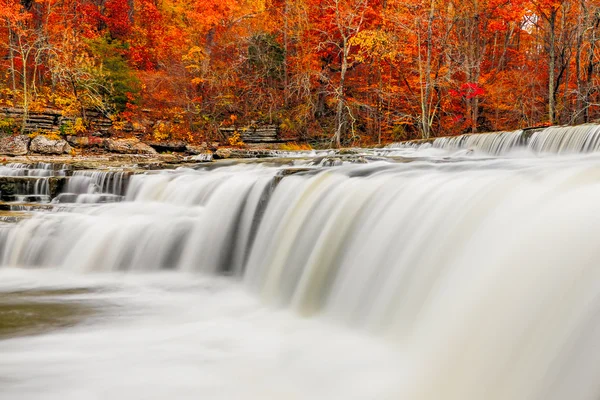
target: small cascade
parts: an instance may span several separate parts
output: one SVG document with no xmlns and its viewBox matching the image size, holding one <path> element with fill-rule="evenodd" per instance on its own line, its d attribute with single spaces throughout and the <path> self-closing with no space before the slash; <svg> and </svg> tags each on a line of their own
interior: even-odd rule
<svg viewBox="0 0 600 400">
<path fill-rule="evenodd" d="M 53 196 L 57 195 L 70 171 L 70 167 L 65 164 L 42 163 L 11 163 L 0 166 L 0 196 L 3 201 L 46 203 L 50 202 Z"/>
<path fill-rule="evenodd" d="M 487 153 L 493 155 L 499 155 L 504 154 L 515 148 L 523 145 L 523 130 L 518 130 L 511 132 L 502 132 L 491 134 L 473 134 L 450 137 L 438 138 L 433 143 L 433 148 L 440 148 L 452 150 L 456 150 L 463 149 L 475 151 L 475 150 Z"/>
<path fill-rule="evenodd" d="M 50 202 L 50 194 L 49 179 L 45 178 L 41 178 L 35 181 L 33 193 L 34 197 L 39 198 L 39 202 Z"/>
<path fill-rule="evenodd" d="M 54 201 L 58 203 L 100 203 L 121 201 L 124 198 L 132 172 L 128 170 L 104 170 L 98 171 L 84 170 L 82 171 L 75 171 L 69 179 L 64 191 Z"/>
<path fill-rule="evenodd" d="M 133 175 L 126 196 L 129 201 L 121 204 L 105 204 L 90 208 L 71 209 L 69 213 L 51 213 L 25 222 L 4 241 L 3 260 L 0 265 L 22 265 L 53 266 L 70 264 L 77 258 L 77 265 L 84 270 L 158 270 L 162 269 L 197 270 L 240 275 L 253 243 L 258 227 L 272 190 L 277 169 L 260 168 L 256 171 L 243 168 L 228 168 L 211 172 L 169 172 L 154 174 Z M 39 246 L 28 247 L 32 235 L 44 237 Z"/>
<path fill-rule="evenodd" d="M 207 153 L 203 153 L 195 155 L 189 158 L 191 159 L 198 162 L 209 162 L 213 161 L 213 154 L 208 152 Z"/>
<path fill-rule="evenodd" d="M 28 176 L 29 164 L 17 163 L 11 163 L 4 165 L 0 166 L 0 176 Z"/>
<path fill-rule="evenodd" d="M 24 163 L 10 163 L 0 166 L 0 176 L 9 176 L 14 177 L 18 176 L 29 177 L 43 177 L 62 176 L 66 176 L 70 168 L 67 164 L 56 164 L 39 162 L 39 163 L 28 164 Z"/>
<path fill-rule="evenodd" d="M 495 156 L 508 154 L 517 150 L 525 150 L 535 154 L 568 154 L 596 152 L 600 151 L 600 124 L 586 124 L 577 126 L 553 126 L 553 127 L 480 134 L 467 134 L 451 137 L 442 137 L 434 139 L 432 143 L 411 142 L 394 144 L 387 147 L 387 154 L 402 149 L 413 149 L 424 150 L 432 147 L 452 152 L 462 151 L 482 153 Z"/>
<path fill-rule="evenodd" d="M 584 125 L 569 127 L 550 127 L 540 131 L 534 132 L 529 141 L 528 148 L 537 153 L 557 153 L 561 154 L 570 153 L 593 152 L 600 150 L 600 125 Z"/>
</svg>

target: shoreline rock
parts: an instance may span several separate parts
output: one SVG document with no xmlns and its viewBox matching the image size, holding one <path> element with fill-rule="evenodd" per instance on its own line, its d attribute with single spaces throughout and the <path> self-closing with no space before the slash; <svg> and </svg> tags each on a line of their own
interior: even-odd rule
<svg viewBox="0 0 600 400">
<path fill-rule="evenodd" d="M 13 156 L 23 156 L 27 154 L 29 150 L 29 146 L 30 140 L 29 136 L 25 135 L 15 135 L 17 136 L 12 136 L 0 138 L 0 155 Z"/>
<path fill-rule="evenodd" d="M 70 145 L 64 139 L 54 140 L 42 135 L 38 135 L 31 140 L 29 147 L 29 151 L 34 153 L 46 155 L 52 155 L 69 154 L 72 150 Z"/>
<path fill-rule="evenodd" d="M 107 151 L 120 154 L 142 154 L 155 155 L 159 153 L 154 149 L 148 145 L 142 142 L 138 139 L 104 139 L 104 146 Z"/>
</svg>

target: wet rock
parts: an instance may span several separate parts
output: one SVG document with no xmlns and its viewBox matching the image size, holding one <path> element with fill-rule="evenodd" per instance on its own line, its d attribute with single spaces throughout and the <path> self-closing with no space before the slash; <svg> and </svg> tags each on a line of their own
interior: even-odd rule
<svg viewBox="0 0 600 400">
<path fill-rule="evenodd" d="M 328 167 L 341 166 L 343 163 L 341 159 L 337 157 L 326 157 L 322 159 L 318 165 L 320 164 L 321 166 Z"/>
<path fill-rule="evenodd" d="M 0 177 L 0 199 L 4 201 L 13 201 L 23 196 L 32 195 L 35 191 L 34 189 L 37 183 L 41 181 L 47 181 L 48 189 L 48 193 L 52 199 L 57 196 L 63 189 L 68 178 L 64 177 L 50 177 L 46 178 L 34 177 L 6 177 Z"/>
<path fill-rule="evenodd" d="M 67 141 L 61 139 L 57 140 L 50 139 L 43 135 L 39 135 L 32 139 L 29 148 L 30 152 L 41 154 L 53 155 L 68 154 L 71 152 L 71 148 Z"/>
<path fill-rule="evenodd" d="M 160 154 L 158 157 L 159 160 L 164 163 L 171 163 L 176 164 L 182 161 L 183 159 L 184 158 L 180 155 L 176 154 Z"/>
<path fill-rule="evenodd" d="M 144 143 L 143 143 L 137 139 L 105 139 L 104 144 L 105 148 L 110 152 L 118 153 L 123 154 L 158 154 L 156 150 Z"/>
<path fill-rule="evenodd" d="M 213 160 L 213 154 L 209 152 L 204 152 L 206 153 L 200 153 L 188 158 L 187 160 L 198 162 L 212 162 Z"/>
<path fill-rule="evenodd" d="M 231 158 L 232 154 L 232 153 L 231 149 L 224 148 L 220 148 L 218 149 L 217 149 L 213 156 L 215 160 L 216 159 L 226 159 Z"/>
<path fill-rule="evenodd" d="M 186 147 L 186 151 L 192 155 L 196 155 L 203 154 L 208 152 L 208 145 L 207 143 L 203 143 L 200 145 L 187 145 Z"/>
<path fill-rule="evenodd" d="M 265 158 L 272 157 L 274 153 L 270 150 L 258 149 L 232 149 L 231 152 L 231 158 L 238 158 L 242 159 L 247 158 Z"/>
<path fill-rule="evenodd" d="M 359 149 L 349 148 L 343 148 L 338 151 L 338 154 L 343 155 L 355 155 L 360 153 L 360 151 Z"/>
<path fill-rule="evenodd" d="M 29 146 L 30 138 L 26 135 L 17 135 L 8 137 L 0 138 L 0 155 L 14 156 L 18 156 L 27 155 Z"/>
</svg>

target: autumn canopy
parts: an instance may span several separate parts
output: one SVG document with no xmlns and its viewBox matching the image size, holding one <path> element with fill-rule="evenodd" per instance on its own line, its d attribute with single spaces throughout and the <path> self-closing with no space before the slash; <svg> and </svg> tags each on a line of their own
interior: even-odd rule
<svg viewBox="0 0 600 400">
<path fill-rule="evenodd" d="M 536 125 L 584 123 L 600 117 L 600 94 L 597 89 L 600 28 L 600 0 L 143 0 L 0 0 L 0 107 L 18 107 L 27 111 L 48 107 L 85 117 L 86 110 L 100 111 L 117 122 L 143 124 L 145 120 L 167 120 L 176 123 L 158 134 L 159 139 L 176 138 L 202 140 L 213 137 L 221 126 L 236 123 L 277 125 L 285 136 L 340 145 L 365 144 L 469 132 L 507 130 Z"/>
</svg>

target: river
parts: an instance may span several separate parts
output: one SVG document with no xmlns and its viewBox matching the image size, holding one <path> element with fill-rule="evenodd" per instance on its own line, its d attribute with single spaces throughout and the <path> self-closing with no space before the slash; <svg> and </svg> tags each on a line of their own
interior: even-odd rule
<svg viewBox="0 0 600 400">
<path fill-rule="evenodd" d="M 493 156 L 472 148 L 408 147 L 366 151 L 346 158 L 330 153 L 310 154 L 282 161 L 143 172 L 128 169 L 68 172 L 62 167 L 12 166 L 8 169 L 54 169 L 69 177 L 61 195 L 39 199 L 45 206 L 31 209 L 22 221 L 0 226 L 0 304 L 66 305 L 79 311 L 60 313 L 61 323 L 49 323 L 36 331 L 17 330 L 0 338 L 0 399 L 17 399 L 374 399 L 455 400 L 476 399 L 598 399 L 600 395 L 600 245 L 600 154 L 541 155 L 521 150 Z"/>
</svg>

